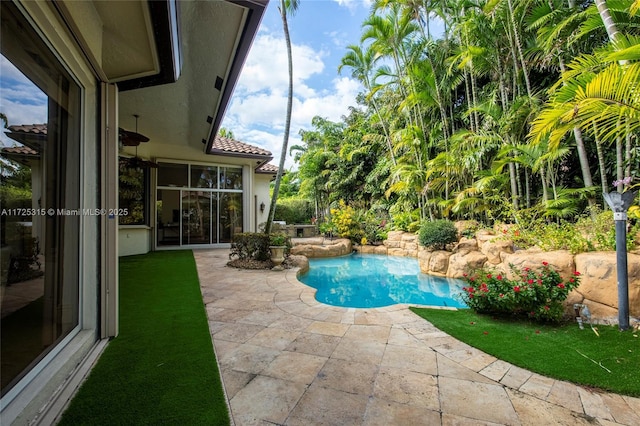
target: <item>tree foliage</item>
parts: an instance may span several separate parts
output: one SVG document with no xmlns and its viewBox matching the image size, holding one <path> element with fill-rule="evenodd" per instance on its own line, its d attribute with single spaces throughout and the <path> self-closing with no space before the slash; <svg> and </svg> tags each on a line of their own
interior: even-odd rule
<svg viewBox="0 0 640 426">
<path fill-rule="evenodd" d="M 340 200 L 364 213 L 390 215 L 391 223 L 406 224 L 438 219 L 474 219 L 490 226 L 494 221 L 517 222 L 521 211 L 534 209 L 548 223 L 575 219 L 605 203 L 593 180 L 599 180 L 602 192 L 608 192 L 612 181 L 630 177 L 632 186 L 640 179 L 640 18 L 637 3 L 629 0 L 611 2 L 543 0 L 526 1 L 500 0 L 431 1 L 427 2 L 376 0 L 363 24 L 360 44 L 347 46 L 339 69 L 362 82 L 363 91 L 349 113 L 336 123 L 318 116 L 312 120 L 313 129 L 301 132 L 303 144 L 292 148 L 299 164 L 300 195 L 314 201 L 320 216 L 329 216 Z M 429 23 L 435 15 L 445 23 L 445 34 L 434 39 Z M 613 19 L 608 29 L 603 23 L 603 4 Z"/>
</svg>

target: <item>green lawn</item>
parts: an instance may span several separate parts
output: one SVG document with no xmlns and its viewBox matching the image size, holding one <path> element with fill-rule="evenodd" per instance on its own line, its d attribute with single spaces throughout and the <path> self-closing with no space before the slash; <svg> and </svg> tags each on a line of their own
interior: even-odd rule
<svg viewBox="0 0 640 426">
<path fill-rule="evenodd" d="M 545 376 L 632 396 L 640 397 L 640 332 L 632 330 L 621 332 L 614 326 L 596 326 L 599 337 L 587 324 L 582 331 L 575 322 L 557 326 L 537 324 L 525 321 L 499 319 L 477 314 L 468 309 L 456 311 L 420 308 L 410 308 L 414 312 L 424 318 L 443 331 L 472 346 L 507 362 Z"/>
<path fill-rule="evenodd" d="M 214 354 L 205 311 L 201 296 L 195 262 L 191 251 L 165 251 L 120 259 L 120 335 L 111 341 L 62 418 L 62 425 L 130 424 L 229 425 L 229 417 Z"/>
</svg>

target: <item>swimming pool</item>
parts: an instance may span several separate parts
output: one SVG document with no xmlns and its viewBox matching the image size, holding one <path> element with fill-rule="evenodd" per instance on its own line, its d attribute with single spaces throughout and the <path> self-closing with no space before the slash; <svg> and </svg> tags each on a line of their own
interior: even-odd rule
<svg viewBox="0 0 640 426">
<path fill-rule="evenodd" d="M 317 289 L 316 298 L 319 302 L 335 306 L 365 308 L 381 307 L 397 304 L 410 304 L 447 307 L 467 307 L 464 303 L 453 296 L 462 292 L 463 281 L 456 279 L 432 276 L 421 273 L 417 259 L 413 258 L 368 254 L 353 254 L 335 258 L 309 259 L 310 267 L 308 272 L 299 276 L 298 279 L 305 284 Z"/>
</svg>

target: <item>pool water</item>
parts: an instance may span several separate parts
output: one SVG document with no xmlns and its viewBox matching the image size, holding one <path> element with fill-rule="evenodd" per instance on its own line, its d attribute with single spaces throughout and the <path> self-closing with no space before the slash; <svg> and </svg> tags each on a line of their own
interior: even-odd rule
<svg viewBox="0 0 640 426">
<path fill-rule="evenodd" d="M 331 305 L 345 307 L 368 308 L 388 306 L 396 304 L 411 304 L 432 306 L 461 308 L 467 306 L 461 301 L 454 297 L 463 290 L 464 281 L 456 279 L 432 276 L 421 273 L 417 259 L 413 258 L 368 254 L 353 254 L 347 256 L 335 258 L 309 259 L 310 271 L 297 277 L 302 283 L 317 289 L 316 298 L 319 302 Z"/>
</svg>

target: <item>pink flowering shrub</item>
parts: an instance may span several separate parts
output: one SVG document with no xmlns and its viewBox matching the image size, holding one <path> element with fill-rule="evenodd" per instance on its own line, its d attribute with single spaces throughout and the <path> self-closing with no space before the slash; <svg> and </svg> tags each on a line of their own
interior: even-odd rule
<svg viewBox="0 0 640 426">
<path fill-rule="evenodd" d="M 518 278 L 514 280 L 509 280 L 501 274 L 482 269 L 464 277 L 467 283 L 460 296 L 468 307 L 478 312 L 505 315 L 527 316 L 535 320 L 551 322 L 557 322 L 562 318 L 564 310 L 562 302 L 566 299 L 570 291 L 579 285 L 580 273 L 576 270 L 570 279 L 565 281 L 547 262 L 543 262 L 542 267 L 536 270 L 525 268 L 521 270 L 512 265 L 511 269 Z"/>
</svg>

